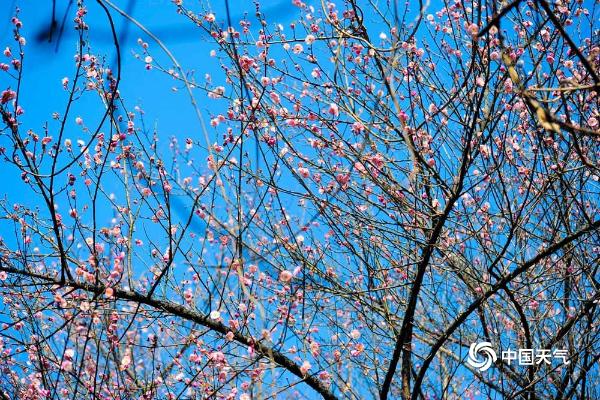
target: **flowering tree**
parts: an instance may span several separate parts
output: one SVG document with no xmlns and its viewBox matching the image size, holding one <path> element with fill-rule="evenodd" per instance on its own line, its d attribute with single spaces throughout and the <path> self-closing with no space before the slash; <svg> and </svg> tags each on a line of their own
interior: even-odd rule
<svg viewBox="0 0 600 400">
<path fill-rule="evenodd" d="M 214 40 L 211 55 L 220 61 L 223 73 L 201 79 L 190 73 L 155 35 L 110 0 L 80 1 L 74 19 L 79 45 L 71 75 L 61 81 L 66 97 L 64 110 L 31 127 L 22 122 L 28 105 L 20 100 L 27 53 L 26 30 L 17 13 L 12 20 L 15 41 L 7 44 L 1 69 L 1 171 L 20 174 L 25 190 L 2 199 L 0 255 L 0 399 L 17 399 L 350 398 L 455 399 L 471 398 L 600 399 L 599 358 L 600 172 L 598 3 L 578 1 L 440 2 L 405 5 L 365 0 L 314 3 L 291 2 L 292 25 L 269 20 L 257 2 L 240 21 L 212 12 L 205 3 L 176 1 L 163 7 Z M 136 55 L 147 78 L 167 74 L 190 100 L 202 128 L 168 138 L 145 123 L 143 108 L 132 106 L 120 90 L 122 50 L 112 19 L 119 17 L 143 31 L 149 43 L 140 40 Z M 500 356 L 486 372 L 465 362 L 471 343 L 491 342 L 498 349 L 563 349 L 563 363 L 544 359 L 523 365 Z M 116 63 L 112 66 L 90 46 L 87 21 L 93 9 L 111 26 Z M 85 99 L 98 103 L 85 120 L 72 111 Z"/>
</svg>

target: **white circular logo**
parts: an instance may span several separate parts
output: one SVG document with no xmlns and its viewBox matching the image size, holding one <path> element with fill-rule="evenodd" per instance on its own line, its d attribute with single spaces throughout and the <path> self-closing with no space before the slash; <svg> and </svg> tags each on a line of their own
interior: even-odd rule
<svg viewBox="0 0 600 400">
<path fill-rule="evenodd" d="M 484 371 L 490 368 L 493 362 L 497 361 L 497 355 L 493 348 L 491 342 L 482 342 L 480 343 L 474 343 L 470 345 L 468 356 L 468 363 L 472 366 L 479 369 L 480 371 Z M 480 352 L 485 358 L 480 360 L 479 356 Z"/>
</svg>

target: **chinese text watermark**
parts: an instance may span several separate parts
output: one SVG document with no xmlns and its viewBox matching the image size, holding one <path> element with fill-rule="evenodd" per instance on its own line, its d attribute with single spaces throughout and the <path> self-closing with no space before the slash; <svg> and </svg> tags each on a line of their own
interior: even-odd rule
<svg viewBox="0 0 600 400">
<path fill-rule="evenodd" d="M 557 349 L 553 350 L 547 349 L 519 349 L 515 350 L 509 349 L 501 352 L 501 360 L 505 362 L 509 365 L 513 364 L 524 365 L 538 365 L 543 363 L 551 365 L 553 360 L 557 359 L 562 361 L 564 365 L 570 364 L 568 351 L 563 349 Z M 481 342 L 471 344 L 468 355 L 468 364 L 478 369 L 483 372 L 490 368 L 494 362 L 498 360 L 498 355 L 490 342 Z"/>
</svg>

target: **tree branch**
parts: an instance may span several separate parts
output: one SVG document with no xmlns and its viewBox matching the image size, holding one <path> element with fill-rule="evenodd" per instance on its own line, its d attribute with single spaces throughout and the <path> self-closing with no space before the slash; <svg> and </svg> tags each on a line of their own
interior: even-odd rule
<svg viewBox="0 0 600 400">
<path fill-rule="evenodd" d="M 131 301 L 164 311 L 175 316 L 197 323 L 223 335 L 232 330 L 220 322 L 213 320 L 201 313 L 188 309 L 181 305 L 170 301 L 149 298 L 145 295 L 134 291 L 114 288 L 113 298 L 120 300 Z M 296 363 L 280 352 L 257 341 L 253 338 L 234 331 L 234 340 L 241 344 L 248 346 L 254 346 L 255 351 L 262 356 L 271 360 L 298 377 L 305 382 L 325 399 L 333 400 L 338 398 L 330 391 L 326 385 L 313 375 L 304 375 Z M 73 288 L 100 295 L 104 293 L 106 288 L 104 285 L 95 285 L 72 281 L 63 282 L 50 276 L 31 272 L 7 266 L 0 262 L 0 271 L 19 275 L 41 280 L 47 284 Z"/>
</svg>

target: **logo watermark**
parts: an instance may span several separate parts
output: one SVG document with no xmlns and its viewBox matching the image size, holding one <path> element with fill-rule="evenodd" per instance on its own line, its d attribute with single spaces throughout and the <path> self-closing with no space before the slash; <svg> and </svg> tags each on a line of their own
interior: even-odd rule
<svg viewBox="0 0 600 400">
<path fill-rule="evenodd" d="M 469 350 L 468 361 L 470 365 L 482 371 L 489 369 L 493 363 L 497 361 L 497 355 L 492 346 L 493 345 L 489 342 L 472 343 Z M 483 359 L 478 358 L 480 353 L 482 353 L 484 357 Z"/>
<path fill-rule="evenodd" d="M 501 352 L 501 360 L 506 362 L 509 365 L 514 362 L 519 365 L 538 365 L 543 363 L 551 365 L 553 359 L 560 359 L 564 365 L 570 364 L 568 351 L 563 349 L 557 349 L 553 350 L 545 349 L 520 349 L 514 350 L 510 349 Z M 491 342 L 479 342 L 470 345 L 467 362 L 468 364 L 482 372 L 488 370 L 498 359 L 498 355 Z"/>
</svg>

